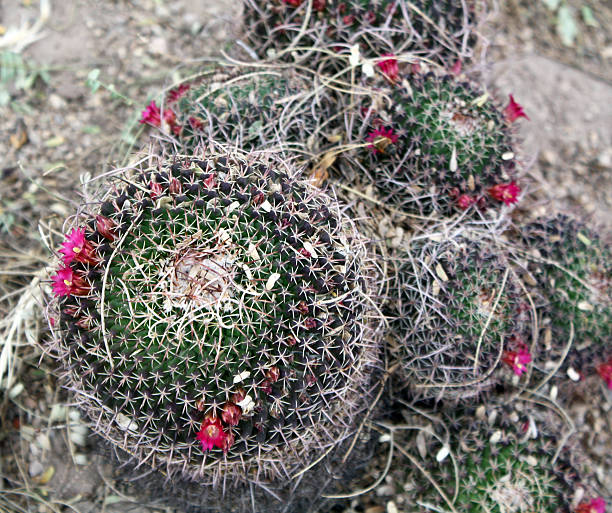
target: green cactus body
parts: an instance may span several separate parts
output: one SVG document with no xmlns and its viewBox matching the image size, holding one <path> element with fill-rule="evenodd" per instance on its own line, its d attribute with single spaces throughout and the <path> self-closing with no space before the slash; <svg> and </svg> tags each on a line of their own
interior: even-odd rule
<svg viewBox="0 0 612 513">
<path fill-rule="evenodd" d="M 592 491 L 587 484 L 581 482 L 585 471 L 579 461 L 579 451 L 573 438 L 569 443 L 547 426 L 544 418 L 531 406 L 528 414 L 491 406 L 483 407 L 476 411 L 462 412 L 450 420 L 445 416 L 452 429 L 448 436 L 429 437 L 427 429 L 418 454 L 415 450 L 414 458 L 428 474 L 429 480 L 413 465 L 409 465 L 406 488 L 409 506 L 406 512 L 440 511 L 457 511 L 472 513 L 488 512 L 493 513 L 569 513 L 574 494 L 582 487 L 588 496 Z"/>
<path fill-rule="evenodd" d="M 531 291 L 537 311 L 540 329 L 537 359 L 540 367 L 547 373 L 567 353 L 558 373 L 558 379 L 552 380 L 556 384 L 568 381 L 568 370 L 572 380 L 594 374 L 597 366 L 612 356 L 612 252 L 610 246 L 596 233 L 579 220 L 561 214 L 554 217 L 539 219 L 521 228 L 520 232 L 522 247 L 528 251 L 526 269 L 529 278 L 524 281 L 532 285 Z M 570 340 L 572 345 L 567 351 Z"/>
<path fill-rule="evenodd" d="M 170 122 L 163 127 L 171 134 L 165 144 L 182 153 L 196 152 L 200 149 L 205 148 L 210 140 L 220 141 L 245 151 L 260 149 L 270 149 L 281 153 L 287 158 L 297 158 L 299 163 L 310 160 L 313 155 L 321 151 L 320 145 L 324 140 L 323 135 L 333 116 L 330 101 L 324 88 L 320 87 L 309 78 L 284 70 L 268 68 L 261 70 L 246 68 L 227 68 L 219 67 L 201 82 L 193 84 L 185 83 L 170 91 L 164 101 Z"/>
<path fill-rule="evenodd" d="M 479 240 L 467 233 L 451 240 L 434 241 L 426 238 L 413 241 L 407 253 L 403 256 L 397 272 L 396 289 L 392 291 L 395 301 L 392 324 L 397 340 L 396 354 L 402 368 L 402 381 L 418 394 L 425 396 L 459 397 L 466 400 L 492 384 L 492 372 L 501 361 L 504 348 L 512 348 L 518 341 L 521 323 L 518 308 L 520 303 L 519 288 L 511 274 L 505 257 L 490 247 L 491 241 Z"/>
<path fill-rule="evenodd" d="M 366 300 L 371 269 L 366 257 L 364 242 L 328 196 L 294 179 L 282 162 L 267 154 L 231 153 L 204 157 L 153 161 L 136 170 L 129 184 L 106 196 L 100 208 L 101 218 L 87 222 L 85 245 L 74 261 L 54 278 L 56 293 L 77 286 L 61 296 L 56 307 L 62 313 L 55 331 L 57 348 L 66 367 L 67 378 L 102 435 L 130 453 L 170 472 L 179 472 L 205 484 L 223 476 L 276 479 L 306 465 L 314 452 L 333 446 L 354 425 L 373 352 Z M 87 264 L 86 248 L 100 261 Z"/>
<path fill-rule="evenodd" d="M 303 27 L 307 12 L 308 2 L 297 0 L 277 0 L 270 2 L 262 2 L 255 0 L 245 0 L 245 25 L 249 27 L 248 38 L 257 53 L 263 56 L 281 52 L 291 45 L 298 48 L 311 47 L 348 54 L 350 47 L 358 43 L 366 57 L 379 57 L 386 53 L 400 53 L 407 52 L 443 63 L 470 56 L 476 39 L 473 32 L 476 19 L 476 2 L 458 2 L 450 0 L 419 0 L 411 3 L 400 1 L 383 0 L 375 3 L 362 0 L 343 2 L 320 0 L 314 0 L 308 23 Z M 305 52 L 302 57 L 318 65 L 337 67 L 343 61 L 329 57 L 325 52 Z M 284 59 L 296 57 L 285 53 Z"/>
<path fill-rule="evenodd" d="M 449 76 L 440 77 L 430 74 L 415 76 L 409 83 L 389 89 L 383 89 L 363 101 L 360 109 L 356 109 L 351 142 L 361 145 L 359 149 L 347 153 L 340 165 L 340 172 L 349 179 L 366 175 L 376 187 L 383 200 L 396 205 L 407 213 L 419 215 L 447 215 L 474 206 L 482 208 L 498 205 L 502 201 L 509 204 L 517 201 L 520 190 L 516 184 L 516 160 L 510 126 L 499 106 L 485 94 L 468 83 L 460 82 Z M 507 192 L 507 197 L 496 196 L 495 192 Z M 502 191 L 491 190 L 495 186 Z"/>
</svg>

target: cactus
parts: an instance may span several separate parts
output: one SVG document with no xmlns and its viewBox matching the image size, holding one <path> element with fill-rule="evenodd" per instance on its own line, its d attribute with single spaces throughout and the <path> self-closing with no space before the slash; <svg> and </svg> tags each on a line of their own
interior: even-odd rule
<svg viewBox="0 0 612 513">
<path fill-rule="evenodd" d="M 64 365 L 65 377 L 99 432 L 106 439 L 148 465 L 204 484 L 252 482 L 285 478 L 349 436 L 362 409 L 376 343 L 368 299 L 373 269 L 363 239 L 329 196 L 296 179 L 285 163 L 269 153 L 220 152 L 200 158 L 165 159 L 151 155 L 129 174 L 120 174 L 114 186 L 104 195 L 98 212 L 82 216 L 82 224 L 71 232 L 61 248 L 65 261 L 52 280 L 57 299 L 50 304 L 56 355 Z"/>
<path fill-rule="evenodd" d="M 509 264 L 504 254 L 494 249 L 492 242 L 466 231 L 457 237 L 440 241 L 424 238 L 413 240 L 406 254 L 399 258 L 397 277 L 390 294 L 396 302 L 391 309 L 392 324 L 397 340 L 396 354 L 402 369 L 402 381 L 423 396 L 459 397 L 468 400 L 493 384 L 492 372 L 503 361 L 518 375 L 524 373 L 530 360 L 528 349 L 521 338 L 523 318 L 520 308 L 520 289 L 510 270 Z"/>
<path fill-rule="evenodd" d="M 319 0 L 275 0 L 271 2 L 262 2 L 255 0 L 245 0 L 245 25 L 250 28 L 247 37 L 258 54 L 263 57 L 281 54 L 284 60 L 296 56 L 282 52 L 291 47 L 305 48 L 316 47 L 317 51 L 304 51 L 298 60 L 307 59 L 310 68 L 319 66 L 337 68 L 343 61 L 329 55 L 327 51 L 348 54 L 351 46 L 358 44 L 367 57 L 379 57 L 387 53 L 402 53 L 406 52 L 442 63 L 469 58 L 476 41 L 474 30 L 476 19 L 476 1 L 458 2 L 450 0 L 418 0 L 412 3 L 387 0 L 375 3 L 362 0 L 342 2 Z M 306 16 L 309 20 L 304 27 Z"/>
<path fill-rule="evenodd" d="M 548 412 L 529 404 L 515 402 L 512 407 L 482 406 L 477 409 L 446 414 L 443 418 L 450 432 L 432 435 L 432 429 L 424 429 L 417 444 L 420 455 L 411 456 L 416 464 L 406 466 L 408 475 L 401 481 L 406 483 L 408 513 L 427 511 L 459 511 L 467 513 L 519 513 L 524 512 L 553 513 L 575 513 L 576 499 L 583 497 L 580 507 L 592 501 L 601 502 L 590 487 L 590 474 L 580 460 L 581 451 L 574 438 L 567 440 L 558 432 L 557 423 Z"/>
<path fill-rule="evenodd" d="M 413 79 L 389 90 L 383 89 L 371 99 L 370 95 L 364 95 L 360 109 L 354 109 L 355 116 L 351 138 L 359 148 L 345 154 L 339 170 L 349 179 L 363 175 L 368 177 L 374 184 L 385 202 L 393 203 L 408 213 L 420 215 L 448 215 L 453 212 L 468 209 L 472 204 L 482 209 L 489 205 L 510 204 L 517 201 L 520 189 L 516 183 L 517 167 L 511 132 L 510 104 L 503 112 L 495 101 L 469 83 L 460 82 L 449 76 L 440 77 L 429 73 L 415 75 Z"/>
<path fill-rule="evenodd" d="M 536 359 L 538 366 L 548 373 L 565 357 L 552 383 L 558 385 L 564 382 L 577 381 L 589 375 L 599 374 L 606 380 L 605 364 L 612 356 L 610 345 L 612 341 L 612 251 L 605 239 L 579 220 L 560 214 L 554 217 L 541 218 L 520 228 L 520 247 L 528 253 L 521 255 L 524 265 L 525 282 L 531 285 L 530 292 L 538 313 L 539 327 L 539 341 Z"/>
<path fill-rule="evenodd" d="M 217 66 L 201 82 L 192 84 L 186 82 L 169 91 L 163 101 L 163 114 L 154 101 L 142 113 L 141 122 L 161 128 L 166 132 L 166 144 L 172 152 L 190 153 L 207 146 L 208 140 L 221 141 L 245 151 L 264 148 L 282 152 L 288 158 L 292 157 L 300 163 L 310 160 L 313 155 L 321 151 L 322 137 L 333 117 L 330 100 L 325 89 L 319 86 L 310 79 L 287 71 L 269 67 L 262 70 Z"/>
</svg>

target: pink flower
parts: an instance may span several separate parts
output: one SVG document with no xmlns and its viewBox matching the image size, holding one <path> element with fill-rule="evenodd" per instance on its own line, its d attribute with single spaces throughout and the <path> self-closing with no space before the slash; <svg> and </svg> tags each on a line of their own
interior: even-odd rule
<svg viewBox="0 0 612 513">
<path fill-rule="evenodd" d="M 512 367 L 513 371 L 517 376 L 521 376 L 523 372 L 525 372 L 527 368 L 527 364 L 531 362 L 532 360 L 531 356 L 528 349 L 524 344 L 520 344 L 517 351 L 504 351 L 502 358 L 502 361 Z"/>
<path fill-rule="evenodd" d="M 577 506 L 576 513 L 605 513 L 606 509 L 606 504 L 604 498 L 598 497 L 587 503 L 582 503 Z"/>
<path fill-rule="evenodd" d="M 385 153 L 385 149 L 391 144 L 398 142 L 398 137 L 390 127 L 389 129 L 383 128 L 378 128 L 373 131 L 369 133 L 366 139 L 370 143 L 369 147 L 376 153 Z"/>
<path fill-rule="evenodd" d="M 284 2 L 285 3 L 291 5 L 295 7 L 299 7 L 303 1 L 304 0 L 283 0 Z"/>
<path fill-rule="evenodd" d="M 138 121 L 142 124 L 149 124 L 153 126 L 161 127 L 161 120 L 162 122 L 161 112 L 155 101 L 152 101 L 142 112 L 141 119 Z M 163 114 L 163 119 L 172 130 L 176 132 L 176 115 L 172 109 L 166 108 Z"/>
<path fill-rule="evenodd" d="M 199 119 L 193 116 L 188 117 L 188 121 L 191 127 L 194 131 L 201 130 L 203 127 L 203 122 Z"/>
<path fill-rule="evenodd" d="M 600 376 L 607 384 L 608 388 L 612 389 L 612 357 L 607 360 L 609 361 L 600 364 L 596 367 L 597 372 Z"/>
<path fill-rule="evenodd" d="M 389 58 L 378 62 L 377 65 L 381 70 L 387 80 L 392 83 L 396 83 L 399 77 L 399 72 L 398 61 L 392 53 L 387 53 L 382 55 Z"/>
<path fill-rule="evenodd" d="M 509 95 L 509 102 L 504 110 L 504 114 L 507 120 L 512 124 L 517 118 L 523 117 L 529 120 L 530 119 L 526 114 L 523 109 L 523 107 L 514 100 L 513 95 Z"/>
<path fill-rule="evenodd" d="M 458 58 L 451 68 L 451 73 L 456 76 L 460 74 L 462 69 L 462 61 L 459 59 Z"/>
<path fill-rule="evenodd" d="M 53 292 L 57 297 L 73 295 L 88 295 L 90 288 L 84 278 L 75 273 L 70 267 L 66 266 L 58 271 L 56 275 L 52 276 L 52 283 Z"/>
<path fill-rule="evenodd" d="M 85 239 L 85 229 L 81 228 L 79 229 L 75 228 L 67 236 L 67 240 L 63 243 L 61 248 L 59 251 L 64 255 L 63 260 L 66 265 L 70 264 L 74 260 L 84 263 L 88 263 L 92 265 L 97 265 L 98 261 L 94 248 L 90 242 Z"/>
<path fill-rule="evenodd" d="M 207 415 L 203 422 L 200 430 L 197 435 L 197 439 L 201 442 L 203 450 L 211 450 L 213 447 L 224 448 L 225 439 L 227 435 L 224 431 L 220 419 L 211 415 Z"/>
<path fill-rule="evenodd" d="M 514 203 L 518 202 L 518 197 L 522 189 L 513 181 L 513 182 L 506 184 L 498 184 L 493 186 L 488 189 L 488 193 L 497 201 L 503 201 L 506 205 L 510 205 Z"/>
<path fill-rule="evenodd" d="M 114 230 L 115 232 L 116 225 L 114 221 L 101 215 L 96 215 L 96 227 L 99 233 L 105 238 L 111 241 L 115 241 L 115 237 Z"/>
<path fill-rule="evenodd" d="M 162 187 L 159 183 L 155 182 L 150 182 L 149 186 L 151 190 L 150 194 L 152 199 L 155 199 L 161 195 L 163 191 Z"/>
<path fill-rule="evenodd" d="M 477 201 L 477 199 L 468 195 L 464 194 L 457 198 L 457 205 L 460 209 L 465 210 L 466 210 Z"/>
<path fill-rule="evenodd" d="M 224 406 L 222 411 L 221 418 L 226 424 L 230 426 L 234 426 L 238 424 L 242 415 L 242 409 L 235 404 L 231 402 L 227 402 Z"/>
<path fill-rule="evenodd" d="M 190 89 L 190 84 L 180 84 L 177 88 L 170 90 L 167 95 L 167 102 L 170 103 L 176 102 L 179 99 Z"/>
<path fill-rule="evenodd" d="M 151 102 L 142 112 L 141 119 L 138 121 L 142 124 L 149 124 L 157 127 L 161 127 L 161 114 L 160 110 L 155 101 L 151 101 Z"/>
</svg>

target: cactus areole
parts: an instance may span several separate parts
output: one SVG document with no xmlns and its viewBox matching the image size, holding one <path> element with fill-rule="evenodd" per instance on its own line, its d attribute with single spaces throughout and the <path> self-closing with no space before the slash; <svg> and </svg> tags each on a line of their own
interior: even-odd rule
<svg viewBox="0 0 612 513">
<path fill-rule="evenodd" d="M 308 455 L 335 444 L 339 428 L 352 423 L 370 349 L 365 322 L 367 304 L 362 298 L 368 281 L 363 241 L 330 197 L 292 178 L 290 171 L 270 154 L 231 154 L 175 159 L 140 168 L 125 176 L 105 196 L 98 211 L 82 219 L 62 247 L 63 262 L 52 281 L 56 298 L 50 306 L 56 350 L 64 365 L 66 377 L 100 434 L 137 457 L 158 466 L 204 480 L 233 468 L 239 475 L 277 473 L 273 455 L 290 453 L 296 467 L 303 467 Z"/>
</svg>

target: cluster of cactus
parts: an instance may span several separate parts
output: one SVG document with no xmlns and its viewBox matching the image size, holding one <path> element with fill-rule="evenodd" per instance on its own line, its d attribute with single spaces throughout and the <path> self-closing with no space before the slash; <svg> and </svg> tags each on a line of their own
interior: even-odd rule
<svg viewBox="0 0 612 513">
<path fill-rule="evenodd" d="M 253 28 L 251 43 L 267 38 L 258 53 L 316 45 L 322 54 L 348 52 L 358 43 L 366 56 L 378 58 L 379 81 L 356 80 L 350 89 L 317 73 L 330 71 L 322 60 L 312 57 L 310 79 L 284 67 L 214 68 L 200 83 L 179 85 L 164 97 L 161 110 L 154 101 L 143 112 L 141 122 L 163 129 L 160 148 L 119 173 L 106 192 L 83 207 L 62 247 L 63 265 L 53 277 L 54 300 L 50 306 L 56 353 L 64 365 L 64 376 L 102 436 L 143 464 L 167 472 L 176 487 L 197 497 L 202 487 L 222 487 L 223 497 L 212 509 L 222 509 L 228 482 L 241 494 L 227 510 L 246 511 L 257 494 L 249 486 L 262 483 L 261 494 L 315 466 L 362 428 L 374 405 L 369 404 L 373 368 L 382 368 L 375 312 L 384 312 L 388 321 L 389 369 L 398 369 L 389 397 L 409 391 L 409 401 L 427 405 L 460 401 L 465 409 L 449 418 L 450 431 L 445 444 L 455 452 L 424 459 L 436 449 L 416 443 L 425 462 L 410 469 L 414 509 L 511 512 L 543 511 L 602 512 L 599 497 L 579 502 L 574 493 L 584 471 L 558 443 L 559 434 L 537 424 L 513 402 L 509 410 L 494 406 L 500 392 L 525 390 L 547 359 L 564 358 L 566 341 L 591 347 L 593 352 L 570 351 L 566 364 L 600 354 L 610 343 L 610 249 L 594 235 L 567 218 L 531 223 L 515 233 L 500 234 L 505 223 L 469 215 L 497 205 L 517 203 L 521 190 L 512 123 L 526 114 L 511 96 L 505 109 L 471 82 L 414 66 L 405 74 L 396 53 L 416 49 L 441 58 L 465 56 L 457 47 L 469 44 L 474 2 L 422 1 L 343 2 L 286 0 L 264 3 L 247 0 L 245 18 Z M 383 281 L 375 271 L 373 250 L 336 198 L 300 178 L 294 164 L 311 164 L 324 153 L 336 176 L 369 186 L 378 203 L 422 222 L 410 225 L 413 240 L 392 249 Z M 612 388 L 612 360 L 599 362 L 597 370 Z M 343 60 L 329 60 L 335 73 Z M 388 294 L 374 293 L 382 283 Z"/>
<path fill-rule="evenodd" d="M 511 125 L 516 118 L 516 105 L 512 99 L 505 110 L 475 86 L 449 75 L 439 76 L 432 73 L 415 73 L 400 84 L 402 75 L 386 67 L 386 77 L 394 79 L 391 88 L 382 88 L 373 99 L 368 94 L 354 114 L 352 142 L 359 148 L 344 154 L 340 166 L 342 174 L 350 179 L 356 176 L 365 176 L 375 185 L 382 200 L 390 203 L 415 216 L 448 215 L 474 206 L 482 210 L 491 205 L 515 203 L 521 188 L 516 184 L 517 168 Z"/>
<path fill-rule="evenodd" d="M 83 227 L 72 230 L 62 248 L 64 265 L 52 279 L 59 315 L 54 330 L 57 346 L 66 365 L 66 375 L 98 429 L 119 446 L 158 467 L 198 476 L 201 481 L 218 479 L 221 467 L 227 473 L 278 477 L 307 464 L 301 457 L 332 445 L 354 421 L 366 383 L 373 345 L 367 321 L 370 269 L 363 240 L 329 197 L 288 175 L 283 163 L 268 155 L 225 153 L 198 159 L 161 160 L 134 170 L 131 183 L 105 196 L 98 212 L 85 217 Z M 282 470 L 273 462 L 266 465 L 265 454 L 283 454 Z"/>
<path fill-rule="evenodd" d="M 259 55 L 264 57 L 279 56 L 285 60 L 294 59 L 311 61 L 311 67 L 337 67 L 337 58 L 328 56 L 329 51 L 347 55 L 352 45 L 359 45 L 363 53 L 370 57 L 377 57 L 386 53 L 408 53 L 439 62 L 469 57 L 476 40 L 474 33 L 477 7 L 474 1 L 459 2 L 451 0 L 419 0 L 410 3 L 385 0 L 374 2 L 359 0 L 340 2 L 333 0 L 276 0 L 269 2 L 254 0 L 244 0 L 245 12 L 245 25 L 249 27 L 248 40 Z M 298 48 L 301 59 L 291 53 L 294 48 Z"/>
<path fill-rule="evenodd" d="M 503 252 L 495 250 L 494 243 L 486 239 L 478 239 L 476 234 L 465 232 L 446 240 L 432 239 L 425 236 L 413 240 L 406 253 L 398 258 L 399 266 L 391 295 L 395 300 L 390 313 L 394 330 L 397 334 L 397 359 L 403 368 L 403 379 L 422 396 L 470 398 L 493 383 L 492 376 L 494 369 L 513 351 L 520 351 L 525 347 L 521 337 L 524 327 L 520 288 L 511 270 L 510 264 Z M 509 362 L 519 376 L 525 369 L 524 362 Z"/>
<path fill-rule="evenodd" d="M 572 437 L 568 440 L 558 435 L 559 431 L 548 412 L 525 403 L 518 402 L 506 408 L 493 405 L 447 413 L 440 421 L 448 427 L 445 433 L 438 425 L 434 429 L 424 426 L 414 438 L 419 440 L 411 457 L 413 464 L 406 466 L 402 480 L 408 501 L 407 512 L 434 511 L 459 511 L 469 513 L 513 513 L 526 512 L 551 513 L 590 512 L 591 505 L 600 503 L 588 482 L 581 482 L 582 468 L 581 453 Z"/>
</svg>

